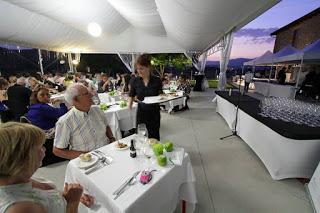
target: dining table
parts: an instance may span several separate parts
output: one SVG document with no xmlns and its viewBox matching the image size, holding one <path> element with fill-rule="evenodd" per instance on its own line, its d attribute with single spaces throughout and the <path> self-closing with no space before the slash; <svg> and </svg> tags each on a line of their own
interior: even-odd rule
<svg viewBox="0 0 320 213">
<path fill-rule="evenodd" d="M 191 164 L 189 155 L 184 153 L 181 165 L 168 164 L 164 166 L 159 166 L 154 156 L 149 159 L 145 157 L 142 153 L 138 153 L 136 158 L 131 158 L 129 146 L 131 140 L 137 140 L 137 135 L 135 134 L 115 142 L 102 147 L 98 149 L 103 156 L 108 156 L 108 164 L 89 174 L 85 174 L 85 169 L 80 169 L 77 163 L 79 159 L 74 159 L 69 162 L 66 169 L 65 182 L 70 183 L 79 183 L 84 189 L 84 193 L 90 194 L 94 199 L 94 204 L 88 208 L 88 212 L 118 213 L 127 212 L 133 213 L 150 212 L 156 213 L 173 212 L 179 203 L 184 202 L 183 212 L 194 212 L 197 201 L 195 186 L 196 178 Z M 121 195 L 117 197 L 114 193 L 122 184 L 131 179 L 132 175 L 137 172 L 137 180 L 130 183 Z M 144 184 L 139 182 L 142 171 L 150 171 L 157 170 L 152 172 L 152 178 L 148 183 Z M 117 149 L 117 142 L 128 144 L 128 148 Z"/>
<path fill-rule="evenodd" d="M 123 95 L 118 91 L 115 91 L 115 94 L 111 95 L 110 96 L 110 92 L 100 93 L 98 93 L 98 97 L 99 97 L 101 103 L 113 103 L 117 101 L 122 101 L 128 98 L 128 95 L 127 94 Z"/>
<path fill-rule="evenodd" d="M 107 119 L 108 124 L 113 134 L 116 138 L 117 139 L 121 139 L 122 137 L 121 131 L 128 131 L 134 128 L 136 128 L 136 120 L 138 104 L 134 102 L 131 110 L 126 106 L 121 108 L 120 103 L 123 101 L 117 101 L 113 103 L 107 103 L 105 104 L 109 106 L 108 109 L 104 110 L 104 113 Z"/>
<path fill-rule="evenodd" d="M 178 105 L 179 109 L 183 109 L 183 108 L 186 104 L 186 100 L 188 99 L 184 96 L 184 92 L 182 91 L 177 90 L 174 92 L 170 92 L 170 90 L 163 90 L 164 94 L 166 94 L 169 101 L 165 102 L 161 104 L 160 103 L 160 107 L 162 104 L 168 112 L 170 114 L 173 110 L 176 105 L 177 107 Z M 169 95 L 173 94 L 177 95 L 177 97 L 173 97 Z"/>
</svg>

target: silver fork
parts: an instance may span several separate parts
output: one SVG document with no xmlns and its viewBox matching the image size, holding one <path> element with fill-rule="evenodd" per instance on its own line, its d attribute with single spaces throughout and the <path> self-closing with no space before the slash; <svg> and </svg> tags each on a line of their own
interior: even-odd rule
<svg viewBox="0 0 320 213">
<path fill-rule="evenodd" d="M 103 152 L 102 152 L 99 150 L 95 150 L 92 152 L 96 153 L 96 154 L 106 158 L 107 160 L 105 161 L 109 164 L 112 162 L 113 158 L 109 156 Z"/>
<path fill-rule="evenodd" d="M 99 164 L 87 171 L 84 173 L 87 175 L 91 174 L 93 172 L 97 171 L 97 170 L 102 168 L 106 166 L 107 165 L 109 164 L 105 164 L 106 159 L 105 158 L 101 160 Z"/>
<path fill-rule="evenodd" d="M 105 165 L 109 165 L 108 161 L 107 161 L 106 157 L 100 155 L 95 153 L 96 152 L 92 152 L 93 155 L 97 156 L 100 161 L 102 162 L 102 160 Z"/>
</svg>

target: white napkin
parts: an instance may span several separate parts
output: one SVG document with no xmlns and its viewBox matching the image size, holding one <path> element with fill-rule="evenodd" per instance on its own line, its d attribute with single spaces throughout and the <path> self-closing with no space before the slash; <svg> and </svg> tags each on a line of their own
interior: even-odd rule
<svg viewBox="0 0 320 213">
<path fill-rule="evenodd" d="M 164 154 L 167 158 L 167 164 L 172 164 L 173 161 L 174 165 L 176 165 L 181 166 L 183 162 L 185 151 L 184 153 L 184 148 L 178 147 L 174 147 L 173 151 L 171 152 L 166 152 L 164 149 Z M 170 158 L 172 162 L 170 162 L 169 158 Z"/>
</svg>

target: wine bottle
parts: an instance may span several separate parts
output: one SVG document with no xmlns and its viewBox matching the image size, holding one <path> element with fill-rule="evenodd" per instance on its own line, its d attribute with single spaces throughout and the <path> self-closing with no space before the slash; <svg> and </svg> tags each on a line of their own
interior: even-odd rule
<svg viewBox="0 0 320 213">
<path fill-rule="evenodd" d="M 134 139 L 131 140 L 130 153 L 130 157 L 135 158 L 136 156 L 136 150 L 134 146 Z"/>
</svg>

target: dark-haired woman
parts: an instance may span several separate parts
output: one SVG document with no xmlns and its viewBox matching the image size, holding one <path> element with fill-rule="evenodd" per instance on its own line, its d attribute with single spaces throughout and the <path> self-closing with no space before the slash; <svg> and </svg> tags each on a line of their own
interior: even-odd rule
<svg viewBox="0 0 320 213">
<path fill-rule="evenodd" d="M 33 92 L 30 99 L 30 104 L 28 113 L 27 118 L 30 120 L 32 124 L 44 130 L 46 137 L 46 141 L 45 146 L 46 150 L 46 156 L 43 161 L 43 166 L 58 162 L 64 160 L 58 157 L 57 157 L 52 153 L 53 145 L 53 140 L 55 133 L 55 125 L 58 119 L 68 111 L 66 105 L 59 99 L 54 99 L 50 100 L 49 90 L 41 85 L 36 88 Z M 60 102 L 60 108 L 54 108 L 47 104 L 56 102 Z"/>
<path fill-rule="evenodd" d="M 153 76 L 151 73 L 152 66 L 151 65 L 151 56 L 148 54 L 142 54 L 136 59 L 135 66 L 138 72 L 139 76 L 134 78 L 131 83 L 130 87 L 129 98 L 129 108 L 132 109 L 133 99 L 136 95 L 139 101 L 143 101 L 145 97 L 152 96 L 156 96 L 162 93 L 162 85 L 161 80 L 157 77 Z M 145 104 L 140 102 L 138 103 L 137 120 L 137 124 L 145 123 L 149 134 L 149 138 L 155 138 L 160 140 L 160 135 L 159 131 L 160 127 L 160 111 L 159 104 Z"/>
<path fill-rule="evenodd" d="M 129 83 L 130 85 L 130 80 L 131 78 L 129 74 L 127 74 L 123 76 L 123 81 L 124 83 L 122 87 L 121 93 L 124 94 L 129 94 L 129 89 L 130 91 L 129 87 L 130 87 Z"/>
</svg>

